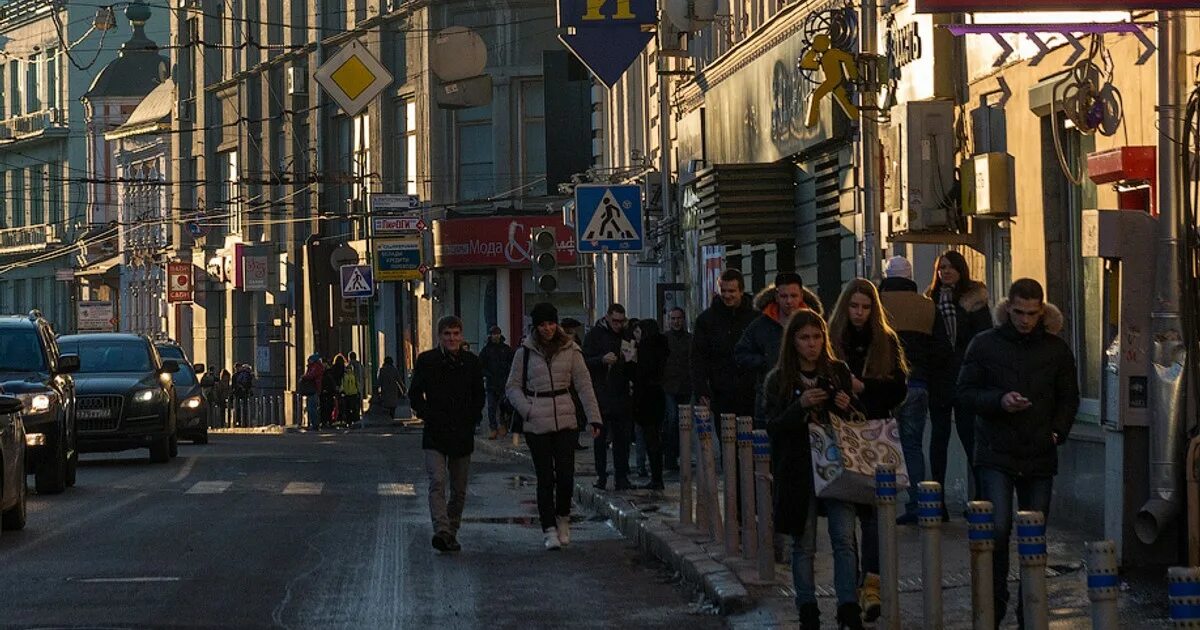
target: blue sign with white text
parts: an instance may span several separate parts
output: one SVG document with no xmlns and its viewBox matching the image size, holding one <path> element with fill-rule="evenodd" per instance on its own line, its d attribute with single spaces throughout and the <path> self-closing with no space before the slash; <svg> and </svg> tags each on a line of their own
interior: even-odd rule
<svg viewBox="0 0 1200 630">
<path fill-rule="evenodd" d="M 559 27 L 567 30 L 558 38 L 600 81 L 610 88 L 617 82 L 654 36 L 654 32 L 643 32 L 642 26 L 657 23 L 657 0 L 559 0 Z"/>
<path fill-rule="evenodd" d="M 575 198 L 577 215 L 576 226 L 576 237 L 577 251 L 581 253 L 616 252 L 642 253 L 644 240 L 644 221 L 640 185 L 578 185 L 575 190 Z"/>
</svg>

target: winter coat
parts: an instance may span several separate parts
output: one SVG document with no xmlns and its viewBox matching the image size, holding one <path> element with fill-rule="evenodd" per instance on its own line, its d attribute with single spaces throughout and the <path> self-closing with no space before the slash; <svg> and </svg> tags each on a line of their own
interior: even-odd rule
<svg viewBox="0 0 1200 630">
<path fill-rule="evenodd" d="M 752 372 L 738 370 L 734 360 L 734 348 L 744 331 L 758 315 L 751 305 L 749 296 L 744 296 L 736 308 L 727 307 L 717 295 L 709 308 L 698 315 L 692 337 L 691 364 L 692 391 L 696 397 L 708 397 L 717 411 L 749 415 L 753 412 L 755 380 Z"/>
<path fill-rule="evenodd" d="M 365 369 L 362 363 L 357 360 L 347 362 L 347 371 L 354 375 L 356 382 L 358 393 L 360 395 L 364 392 L 367 385 Z"/>
<path fill-rule="evenodd" d="M 734 348 L 734 359 L 738 369 L 750 372 L 755 375 L 755 419 L 764 422 L 766 418 L 763 384 L 766 375 L 775 365 L 778 359 L 781 340 L 785 323 L 776 302 L 776 289 L 770 288 L 762 291 L 755 297 L 754 306 L 761 311 L 760 315 L 751 322 Z M 822 306 L 818 297 L 808 289 L 804 289 L 804 307 L 819 314 L 823 313 Z"/>
<path fill-rule="evenodd" d="M 301 381 L 310 383 L 314 394 L 319 393 L 322 387 L 324 373 L 326 368 L 323 362 L 318 360 L 309 363 L 304 375 L 301 377 Z"/>
<path fill-rule="evenodd" d="M 663 383 L 665 368 L 670 356 L 667 338 L 660 334 L 650 337 L 643 337 L 637 348 L 637 360 L 634 365 L 633 378 L 633 397 L 634 419 L 639 425 L 653 425 L 663 422 L 665 410 L 665 399 Z"/>
<path fill-rule="evenodd" d="M 325 395 L 336 395 L 340 394 L 345 370 L 345 366 L 341 366 L 331 365 L 325 369 L 322 378 L 321 389 L 321 393 Z"/>
<path fill-rule="evenodd" d="M 481 361 L 486 384 L 487 390 L 496 393 L 504 392 L 514 357 L 514 351 L 506 342 L 502 335 L 499 342 L 493 342 L 489 340 L 480 353 L 479 357 Z"/>
<path fill-rule="evenodd" d="M 630 338 L 624 333 L 616 333 L 610 328 L 606 319 L 602 318 L 586 335 L 583 350 L 584 359 L 591 374 L 593 389 L 601 411 L 606 417 L 612 414 L 629 417 L 632 412 L 630 384 L 632 376 L 632 365 L 624 359 L 621 348 L 622 342 Z M 617 362 L 610 366 L 603 363 L 603 356 L 612 352 L 617 358 Z"/>
<path fill-rule="evenodd" d="M 778 370 L 771 370 L 764 382 L 766 396 L 767 430 L 771 440 L 775 532 L 795 536 L 803 536 L 810 501 L 814 500 L 813 474 L 809 428 L 810 421 L 826 421 L 832 401 L 815 410 L 802 408 L 797 391 L 785 397 L 778 392 Z M 851 392 L 851 376 L 849 368 L 842 362 L 834 362 L 827 377 L 847 393 Z"/>
<path fill-rule="evenodd" d="M 559 349 L 548 358 L 533 340 L 533 335 L 526 339 L 516 354 L 506 379 L 505 395 L 515 409 L 524 419 L 524 432 L 534 434 L 545 434 L 565 430 L 576 431 L 578 427 L 575 398 L 572 394 L 573 387 L 590 424 L 602 425 L 600 408 L 597 402 L 590 375 L 579 345 L 562 333 L 558 339 Z"/>
<path fill-rule="evenodd" d="M 947 334 L 944 319 L 937 305 L 938 295 L 929 295 L 935 305 L 935 317 L 932 333 L 939 344 L 944 344 L 950 350 L 944 361 L 936 363 L 930 375 L 931 399 L 931 406 L 935 406 L 939 401 L 949 404 L 954 398 L 956 380 L 959 373 L 963 357 L 971 341 L 977 335 L 993 328 L 993 320 L 988 308 L 989 294 L 986 285 L 974 281 L 958 300 L 955 310 L 957 315 L 956 338 L 952 344 Z"/>
<path fill-rule="evenodd" d="M 420 353 L 415 363 L 409 390 L 409 396 L 413 412 L 424 421 L 422 449 L 435 450 L 449 457 L 465 457 L 473 452 L 475 427 L 481 416 L 485 401 L 482 371 L 478 356 L 464 349 L 453 355 L 440 347 Z"/>
<path fill-rule="evenodd" d="M 880 301 L 892 327 L 898 334 L 909 367 L 908 386 L 928 389 L 932 370 L 949 359 L 950 351 L 948 343 L 933 336 L 936 306 L 931 299 L 919 293 L 917 285 L 911 280 L 904 278 L 886 278 L 879 285 Z"/>
<path fill-rule="evenodd" d="M 664 334 L 669 352 L 667 358 L 663 376 L 663 389 L 666 393 L 674 395 L 683 402 L 690 398 L 691 389 L 690 374 L 691 351 L 693 342 L 693 335 L 685 330 L 679 331 L 668 331 Z"/>
<path fill-rule="evenodd" d="M 903 402 L 907 395 L 906 375 L 901 366 L 899 348 L 894 349 L 894 359 L 892 372 L 888 378 L 867 378 L 863 376 L 872 334 L 870 330 L 865 328 L 860 332 L 850 325 L 845 328 L 842 340 L 834 345 L 836 355 L 848 365 L 852 374 L 864 383 L 864 388 L 857 396 L 861 410 L 868 419 L 889 418 L 894 416 L 895 409 Z"/>
<path fill-rule="evenodd" d="M 997 469 L 1014 476 L 1031 477 L 1048 477 L 1057 474 L 1057 447 L 1066 440 L 1074 422 L 1080 399 L 1075 359 L 1067 343 L 1056 334 L 1061 331 L 1063 318 L 1059 310 L 1048 303 L 1042 320 L 1030 334 L 1022 335 L 1009 321 L 1003 300 L 997 307 L 998 327 L 975 337 L 965 355 L 958 381 L 958 399 L 976 413 L 974 465 Z M 1001 408 L 1001 398 L 1011 390 L 1020 393 L 1032 403 L 1031 408 L 1015 413 L 1008 413 Z M 1058 434 L 1057 444 L 1051 434 Z"/>
<path fill-rule="evenodd" d="M 386 408 L 398 407 L 401 396 L 403 396 L 404 388 L 400 371 L 394 364 L 384 364 L 380 368 L 376 378 L 377 395 L 379 404 Z"/>
</svg>

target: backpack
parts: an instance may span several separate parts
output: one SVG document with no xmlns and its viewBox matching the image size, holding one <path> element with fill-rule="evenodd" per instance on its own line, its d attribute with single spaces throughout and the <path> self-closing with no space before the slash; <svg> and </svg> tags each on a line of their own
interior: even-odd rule
<svg viewBox="0 0 1200 630">
<path fill-rule="evenodd" d="M 348 395 L 358 395 L 359 393 L 358 385 L 356 376 L 353 370 L 347 369 L 342 380 L 342 393 Z"/>
</svg>

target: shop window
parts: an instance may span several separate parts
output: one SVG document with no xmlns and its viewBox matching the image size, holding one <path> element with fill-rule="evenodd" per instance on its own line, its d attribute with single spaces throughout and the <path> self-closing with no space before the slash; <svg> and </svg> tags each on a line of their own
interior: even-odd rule
<svg viewBox="0 0 1200 630">
<path fill-rule="evenodd" d="M 463 332 L 464 340 L 468 342 L 472 351 L 478 353 L 486 342 L 489 328 L 497 323 L 497 291 L 496 270 L 474 272 L 468 271 L 456 272 L 454 285 L 455 293 L 455 312 L 463 321 L 464 328 Z"/>
</svg>

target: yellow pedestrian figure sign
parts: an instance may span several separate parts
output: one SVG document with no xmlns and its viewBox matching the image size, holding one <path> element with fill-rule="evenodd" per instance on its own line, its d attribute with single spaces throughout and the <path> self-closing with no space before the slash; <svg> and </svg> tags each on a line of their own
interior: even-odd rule
<svg viewBox="0 0 1200 630">
<path fill-rule="evenodd" d="M 815 37 L 810 47 L 804 54 L 799 63 L 800 68 L 806 70 L 821 70 L 825 77 L 811 96 L 806 126 L 810 128 L 816 127 L 819 121 L 821 100 L 831 94 L 834 100 L 851 120 L 857 120 L 860 116 L 860 112 L 850 99 L 846 89 L 847 82 L 858 78 L 857 64 L 854 56 L 847 52 L 833 47 L 830 36 L 823 33 Z"/>
</svg>

